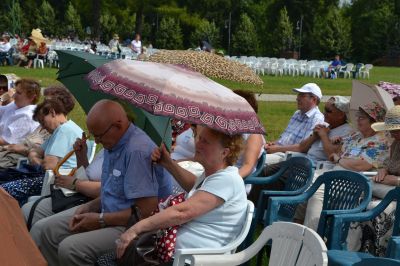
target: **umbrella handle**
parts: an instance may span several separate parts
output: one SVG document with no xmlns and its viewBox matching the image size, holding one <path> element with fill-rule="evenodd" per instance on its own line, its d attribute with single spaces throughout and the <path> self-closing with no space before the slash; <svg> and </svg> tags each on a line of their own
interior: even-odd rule
<svg viewBox="0 0 400 266">
<path fill-rule="evenodd" d="M 72 150 L 64 156 L 57 164 L 53 170 L 53 171 L 55 175 L 56 176 L 60 175 L 59 170 L 59 169 L 75 152 L 76 151 Z M 74 168 L 73 168 L 71 172 L 67 175 L 69 176 L 73 176 L 75 172 L 78 169 Z M 82 140 L 85 141 L 89 138 L 88 137 L 83 131 L 82 138 Z"/>
</svg>

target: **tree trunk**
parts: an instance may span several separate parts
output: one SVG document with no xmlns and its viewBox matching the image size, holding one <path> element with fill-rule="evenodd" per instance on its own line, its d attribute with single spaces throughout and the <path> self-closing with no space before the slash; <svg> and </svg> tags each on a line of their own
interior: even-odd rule
<svg viewBox="0 0 400 266">
<path fill-rule="evenodd" d="M 92 7 L 93 13 L 92 22 L 93 24 L 92 35 L 94 39 L 100 39 L 100 25 L 101 7 L 101 0 L 92 0 Z"/>
<path fill-rule="evenodd" d="M 141 5 L 140 3 L 136 12 L 135 32 L 137 34 L 142 34 L 142 27 L 143 15 L 144 5 L 142 2 Z"/>
</svg>

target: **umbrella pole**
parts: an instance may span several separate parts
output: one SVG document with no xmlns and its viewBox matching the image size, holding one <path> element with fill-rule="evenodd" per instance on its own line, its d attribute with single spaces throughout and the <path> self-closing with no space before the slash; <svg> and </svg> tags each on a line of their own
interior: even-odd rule
<svg viewBox="0 0 400 266">
<path fill-rule="evenodd" d="M 163 144 L 164 142 L 168 128 L 170 123 L 168 122 L 170 122 L 170 118 L 169 118 L 167 123 L 166 124 L 163 135 L 160 145 L 160 151 L 161 149 L 162 142 Z"/>
</svg>

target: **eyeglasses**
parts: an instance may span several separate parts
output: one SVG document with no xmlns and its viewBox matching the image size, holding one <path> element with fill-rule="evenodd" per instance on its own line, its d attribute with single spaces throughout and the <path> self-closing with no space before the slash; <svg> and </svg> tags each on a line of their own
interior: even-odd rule
<svg viewBox="0 0 400 266">
<path fill-rule="evenodd" d="M 325 113 L 331 113 L 334 111 L 326 108 L 325 108 L 324 109 Z"/>
<path fill-rule="evenodd" d="M 114 126 L 116 125 L 112 124 L 101 134 L 96 135 L 94 134 L 89 132 L 89 137 L 90 135 L 94 138 L 100 140 L 108 133 L 113 126 Z"/>
</svg>

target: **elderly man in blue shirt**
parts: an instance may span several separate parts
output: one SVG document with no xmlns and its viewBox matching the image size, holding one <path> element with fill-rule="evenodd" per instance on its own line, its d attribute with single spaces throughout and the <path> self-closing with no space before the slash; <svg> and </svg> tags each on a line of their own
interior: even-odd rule
<svg viewBox="0 0 400 266">
<path fill-rule="evenodd" d="M 157 165 L 152 165 L 151 154 L 156 145 L 143 131 L 130 123 L 124 110 L 118 103 L 108 100 L 102 100 L 94 105 L 87 117 L 87 127 L 97 143 L 101 143 L 105 150 L 101 181 L 101 196 L 96 199 L 85 204 L 58 214 L 48 219 L 41 235 L 40 248 L 49 265 L 94 265 L 99 255 L 115 250 L 115 241 L 124 230 L 131 213 L 131 205 L 134 204 L 140 208 L 143 218 L 148 216 L 156 209 L 159 198 L 163 198 L 171 194 L 171 176 L 165 169 Z"/>
<path fill-rule="evenodd" d="M 310 136 L 314 128 L 318 124 L 324 124 L 324 116 L 319 109 L 318 105 L 322 97 L 322 92 L 318 85 L 314 83 L 308 83 L 300 88 L 293 89 L 294 92 L 297 92 L 297 105 L 298 109 L 291 118 L 287 127 L 278 140 L 274 142 L 270 142 L 265 145 L 265 149 L 268 154 L 266 162 L 268 165 L 277 163 L 283 160 L 287 151 L 300 152 L 300 148 L 299 143 L 303 140 Z"/>
</svg>

